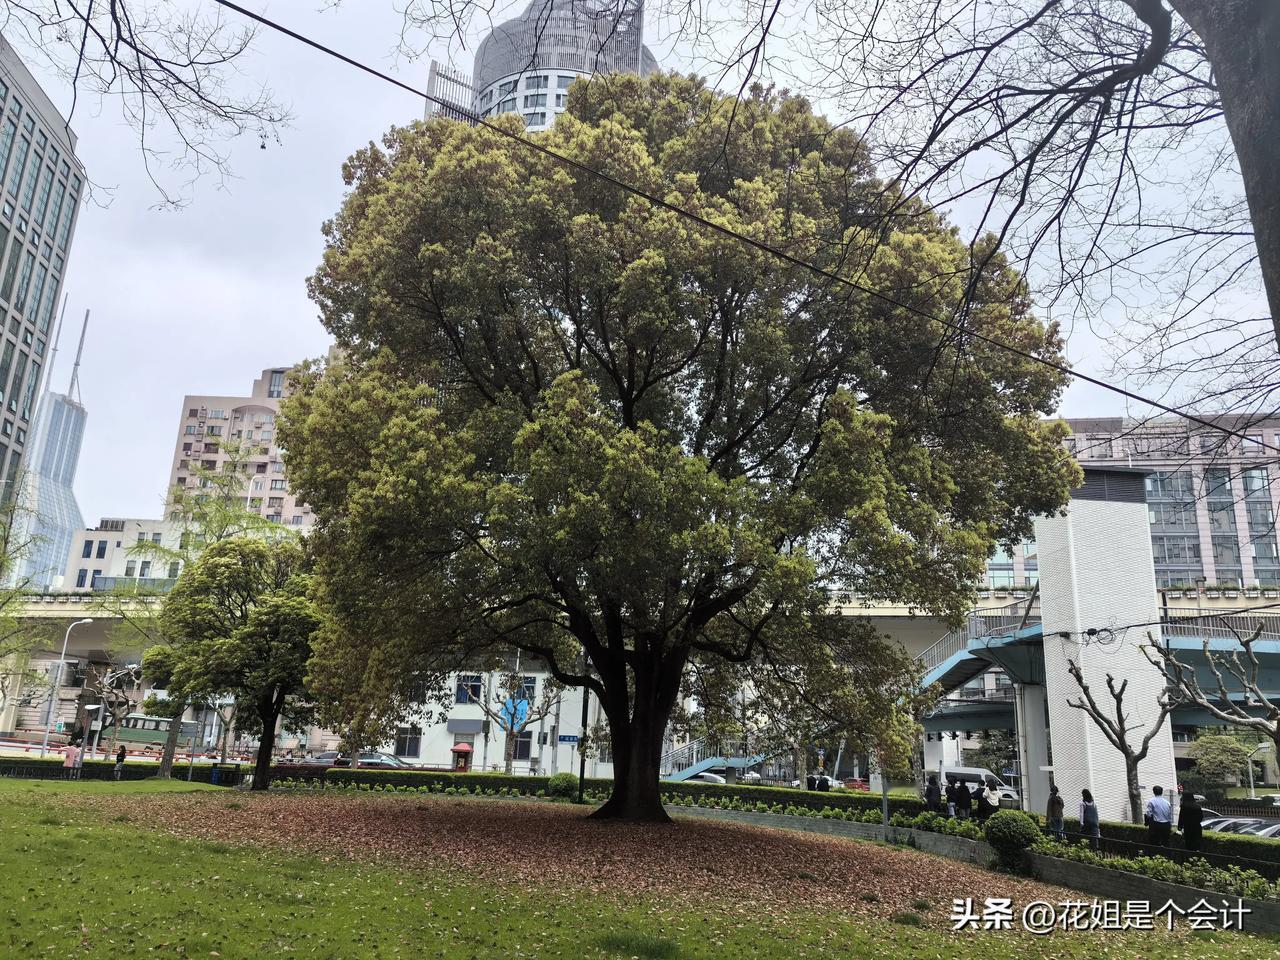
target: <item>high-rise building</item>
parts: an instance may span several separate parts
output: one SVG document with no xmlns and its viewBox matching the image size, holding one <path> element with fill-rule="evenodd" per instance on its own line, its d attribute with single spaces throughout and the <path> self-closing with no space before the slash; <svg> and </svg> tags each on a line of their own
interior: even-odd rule
<svg viewBox="0 0 1280 960">
<path fill-rule="evenodd" d="M 74 154 L 77 138 L 4 37 L 0 35 L 0 319 L 4 324 L 0 351 L 0 496 L 12 496 L 22 467 L 35 414 L 56 305 L 62 290 L 84 181 L 84 168 Z"/>
<path fill-rule="evenodd" d="M 656 59 L 643 43 L 643 0 L 533 0 L 519 16 L 494 28 L 478 45 L 471 78 L 432 63 L 427 92 L 449 105 L 429 102 L 427 114 L 465 118 L 466 113 L 487 117 L 510 112 L 521 114 L 529 131 L 544 131 L 566 107 L 566 91 L 576 78 L 611 73 L 649 74 L 659 68 Z"/>
<path fill-rule="evenodd" d="M 170 489 L 198 484 L 200 471 L 224 471 L 228 460 L 227 448 L 233 445 L 242 449 L 248 469 L 245 484 L 246 505 L 252 511 L 269 520 L 299 528 L 309 528 L 315 520 L 310 508 L 300 503 L 288 487 L 283 458 L 277 442 L 275 422 L 286 387 L 287 367 L 267 368 L 254 383 L 248 396 L 185 396 L 183 404 L 170 479 Z"/>
<path fill-rule="evenodd" d="M 1126 467 L 1146 470 L 1146 494 L 1157 587 L 1207 585 L 1243 587 L 1280 585 L 1280 555 L 1276 519 L 1280 504 L 1280 462 L 1267 448 L 1280 447 L 1280 418 L 1211 417 L 1223 426 L 1244 435 L 1243 441 L 1179 418 L 1134 419 L 1115 417 L 1068 420 L 1073 432 L 1066 445 L 1084 467 Z M 1035 583 L 1040 573 L 1035 543 L 1025 543 L 1010 553 L 1000 549 L 988 564 L 987 586 L 1018 587 Z"/>
<path fill-rule="evenodd" d="M 65 395 L 46 389 L 41 397 L 31 437 L 27 468 L 21 473 L 20 494 L 22 507 L 16 518 L 14 543 L 24 545 L 11 581 L 33 590 L 48 590 L 62 577 L 73 538 L 85 525 L 73 488 L 87 417 L 79 392 L 78 377 L 88 319 L 86 312 L 69 386 Z M 57 351 L 56 344 L 50 356 L 50 367 Z"/>
</svg>

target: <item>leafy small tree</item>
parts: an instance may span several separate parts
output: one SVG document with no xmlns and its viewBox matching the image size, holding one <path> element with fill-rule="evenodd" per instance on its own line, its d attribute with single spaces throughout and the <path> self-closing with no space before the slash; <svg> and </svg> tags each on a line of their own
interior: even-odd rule
<svg viewBox="0 0 1280 960">
<path fill-rule="evenodd" d="M 1012 767 L 1018 756 L 1016 738 L 1011 730 L 988 730 L 980 734 L 980 744 L 976 749 L 965 751 L 965 760 L 969 765 L 987 769 L 999 775 L 1008 767 Z"/>
<path fill-rule="evenodd" d="M 1247 763 L 1251 762 L 1250 753 L 1237 737 L 1221 734 L 1209 734 L 1198 737 L 1187 749 L 1187 756 L 1196 761 L 1196 769 L 1208 779 L 1219 781 L 1238 775 Z"/>
<path fill-rule="evenodd" d="M 552 677 L 543 681 L 541 693 L 535 701 L 528 697 L 525 678 L 517 663 L 516 668 L 499 671 L 497 681 L 488 697 L 483 695 L 470 701 L 480 708 L 485 717 L 504 734 L 504 773 L 512 774 L 517 739 L 536 722 L 550 715 L 555 707 L 558 696 L 564 687 Z"/>
<path fill-rule="evenodd" d="M 293 532 L 246 509 L 245 485 L 251 478 L 251 445 L 229 441 L 222 444 L 222 470 L 212 470 L 193 464 L 187 485 L 174 485 L 169 494 L 167 517 L 179 532 L 176 546 L 143 539 L 129 546 L 129 555 L 159 567 L 185 569 L 208 545 L 241 535 L 273 540 L 293 537 Z M 165 691 L 165 696 L 175 702 L 162 705 L 157 697 L 156 708 L 162 715 L 181 717 L 196 702 L 210 703 L 210 691 L 204 690 L 199 701 L 185 698 L 176 688 L 170 690 L 178 640 L 166 634 L 161 612 L 168 595 L 163 585 L 141 584 L 141 578 L 94 596 L 95 607 L 116 623 L 109 633 L 113 647 L 147 650 L 161 646 L 165 651 L 152 660 L 152 675 L 146 679 Z M 171 774 L 181 728 L 180 722 L 173 722 L 163 747 L 157 776 L 167 779 Z M 222 723 L 222 761 L 226 762 L 226 743 L 230 725 Z"/>
<path fill-rule="evenodd" d="M 162 617 L 166 633 L 183 646 L 183 656 L 175 661 L 173 678 L 179 690 L 198 690 L 233 695 L 253 712 L 240 711 L 240 728 L 259 735 L 259 743 L 252 788 L 260 791 L 268 787 L 276 728 L 283 716 L 290 725 L 307 717 L 305 671 L 313 637 L 321 624 L 320 616 L 308 593 L 310 582 L 302 546 L 291 539 L 272 542 L 240 536 L 211 545 L 185 570 L 165 603 Z"/>
</svg>

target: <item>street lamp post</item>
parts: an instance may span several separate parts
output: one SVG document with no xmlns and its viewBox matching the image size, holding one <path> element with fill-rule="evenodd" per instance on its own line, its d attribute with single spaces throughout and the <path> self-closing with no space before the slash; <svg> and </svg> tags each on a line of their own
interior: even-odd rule
<svg viewBox="0 0 1280 960">
<path fill-rule="evenodd" d="M 51 695 L 54 706 L 50 711 L 47 720 L 40 754 L 42 758 L 46 755 L 48 742 L 54 715 L 56 711 L 56 703 L 62 684 L 63 671 L 70 634 L 75 626 L 94 622 L 91 618 L 85 618 L 73 622 L 69 624 L 65 633 L 54 689 Z"/>
</svg>

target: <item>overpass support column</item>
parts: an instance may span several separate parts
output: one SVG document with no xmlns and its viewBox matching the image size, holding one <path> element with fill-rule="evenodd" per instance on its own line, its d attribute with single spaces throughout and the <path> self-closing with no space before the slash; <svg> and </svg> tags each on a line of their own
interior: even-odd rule
<svg viewBox="0 0 1280 960">
<path fill-rule="evenodd" d="M 1017 683 L 1015 687 L 1015 717 L 1020 777 L 1019 791 L 1025 812 L 1044 814 L 1049 794 L 1050 775 L 1046 767 L 1050 765 L 1046 686 L 1039 684 Z"/>
</svg>

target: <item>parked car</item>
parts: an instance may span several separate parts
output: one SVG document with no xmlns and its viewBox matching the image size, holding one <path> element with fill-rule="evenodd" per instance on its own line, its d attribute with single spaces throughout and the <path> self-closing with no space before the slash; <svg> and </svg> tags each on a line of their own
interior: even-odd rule
<svg viewBox="0 0 1280 960">
<path fill-rule="evenodd" d="M 1273 838 L 1280 837 L 1280 823 L 1271 823 L 1266 825 L 1256 833 L 1251 835 L 1266 838 Z"/>
<path fill-rule="evenodd" d="M 1265 832 L 1279 825 L 1271 821 L 1258 821 L 1257 823 L 1246 825 L 1240 828 L 1237 832 L 1242 835 L 1259 836 L 1270 836 Z"/>
<path fill-rule="evenodd" d="M 700 772 L 687 778 L 685 782 L 698 783 L 727 784 L 726 777 L 710 772 Z"/>
<path fill-rule="evenodd" d="M 747 771 L 741 775 L 740 780 L 746 784 L 758 784 L 762 782 L 762 777 L 760 773 L 756 771 Z"/>
<path fill-rule="evenodd" d="M 845 789 L 863 791 L 869 791 L 869 785 L 866 780 L 858 778 L 849 778 L 843 781 L 843 785 Z"/>
<path fill-rule="evenodd" d="M 1256 818 L 1229 818 L 1215 825 L 1212 829 L 1218 832 L 1229 833 L 1240 833 L 1242 828 L 1257 823 L 1263 822 Z"/>
</svg>

